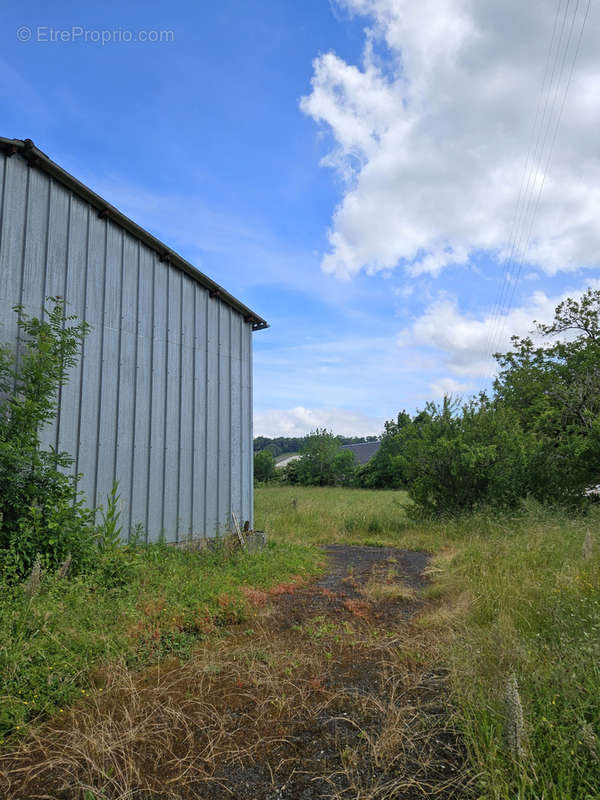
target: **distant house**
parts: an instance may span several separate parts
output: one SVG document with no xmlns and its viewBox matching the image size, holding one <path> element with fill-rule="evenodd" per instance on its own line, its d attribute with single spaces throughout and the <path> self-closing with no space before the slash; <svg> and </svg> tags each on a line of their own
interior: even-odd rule
<svg viewBox="0 0 600 800">
<path fill-rule="evenodd" d="M 300 459 L 300 454 L 294 454 L 276 462 L 275 467 L 279 469 L 286 466 L 292 462 Z"/>
<path fill-rule="evenodd" d="M 267 327 L 266 321 L 47 157 L 31 140 L 0 139 L 0 342 L 16 343 L 18 332 L 12 306 L 21 303 L 30 316 L 40 316 L 46 296 L 65 297 L 68 311 L 92 325 L 79 360 L 60 393 L 57 419 L 43 431 L 43 445 L 66 451 L 74 458 L 72 474 L 83 474 L 78 486 L 91 508 L 104 503 L 114 481 L 118 480 L 124 536 L 139 522 L 150 540 L 182 541 L 189 537 L 213 537 L 231 524 L 232 512 L 253 523 L 252 332 Z"/>
<path fill-rule="evenodd" d="M 368 442 L 348 445 L 343 445 L 341 449 L 349 450 L 354 453 L 358 464 L 366 464 L 379 450 L 381 442 L 379 441 Z"/>
</svg>

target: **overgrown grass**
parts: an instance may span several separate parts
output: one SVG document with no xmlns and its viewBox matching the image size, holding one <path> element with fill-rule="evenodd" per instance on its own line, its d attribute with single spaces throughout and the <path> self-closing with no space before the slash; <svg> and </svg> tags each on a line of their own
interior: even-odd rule
<svg viewBox="0 0 600 800">
<path fill-rule="evenodd" d="M 257 517 L 278 541 L 317 543 L 340 542 L 426 548 L 435 554 L 429 573 L 434 581 L 427 592 L 431 604 L 419 623 L 431 631 L 432 651 L 449 665 L 460 723 L 471 758 L 473 781 L 478 797 L 488 800 L 589 800 L 600 797 L 600 535 L 600 512 L 594 508 L 585 516 L 571 516 L 530 504 L 516 514 L 476 513 L 459 519 L 414 523 L 403 514 L 403 493 L 293 487 L 261 489 L 257 494 Z M 525 722 L 522 759 L 515 758 L 506 742 L 510 721 L 505 696 L 510 675 L 516 676 Z M 592 557 L 584 559 L 583 544 L 588 528 L 592 536 Z"/>
<path fill-rule="evenodd" d="M 327 544 L 338 543 L 382 546 L 396 543 L 409 526 L 403 510 L 408 500 L 406 492 L 394 491 L 375 491 L 322 487 L 294 487 L 267 486 L 258 488 L 255 493 L 255 524 L 257 528 L 269 531 L 277 540 L 305 544 Z"/>
<path fill-rule="evenodd" d="M 251 555 L 218 551 L 187 552 L 167 546 L 153 545 L 122 554 L 127 567 L 122 585 L 107 589 L 115 582 L 115 564 L 92 574 L 67 580 L 45 575 L 39 593 L 29 598 L 22 585 L 0 586 L 0 745 L 9 734 L 23 734 L 31 720 L 50 714 L 61 714 L 76 697 L 86 695 L 96 685 L 102 686 L 106 666 L 119 658 L 131 667 L 140 667 L 172 655 L 187 658 L 196 642 L 232 623 L 244 621 L 250 612 L 242 591 L 245 586 L 267 588 L 298 575 L 305 576 L 318 571 L 323 556 L 314 548 L 279 542 L 270 544 L 264 552 Z"/>
<path fill-rule="evenodd" d="M 440 577 L 439 586 L 449 599 L 469 598 L 453 622 L 448 651 L 464 728 L 471 753 L 474 771 L 480 772 L 479 788 L 486 798 L 535 798 L 584 800 L 600 796 L 600 539 L 597 535 L 595 553 L 591 559 L 584 560 L 582 548 L 587 526 L 598 532 L 598 516 L 577 518 L 531 509 L 518 519 L 478 518 L 479 529 L 462 535 L 459 524 L 448 531 L 458 545 L 456 554 Z M 525 718 L 524 759 L 515 759 L 506 744 L 511 715 L 505 699 L 507 682 L 513 673 L 517 680 Z"/>
</svg>

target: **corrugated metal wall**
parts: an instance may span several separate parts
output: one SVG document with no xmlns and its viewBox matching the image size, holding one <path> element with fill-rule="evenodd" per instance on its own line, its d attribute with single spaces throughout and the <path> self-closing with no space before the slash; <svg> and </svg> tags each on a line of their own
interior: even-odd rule
<svg viewBox="0 0 600 800">
<path fill-rule="evenodd" d="M 75 459 L 72 472 L 84 474 L 80 485 L 90 507 L 103 504 L 115 478 L 122 496 L 124 529 L 141 522 L 149 539 L 156 540 L 163 533 L 167 541 L 180 541 L 192 536 L 211 536 L 231 526 L 231 511 L 252 523 L 252 324 L 175 266 L 160 261 L 157 254 L 112 221 L 99 218 L 94 208 L 39 169 L 27 165 L 20 155 L 0 156 L 0 341 L 16 342 L 17 326 L 12 306 L 21 302 L 29 314 L 39 316 L 44 297 L 59 295 L 68 299 L 68 311 L 91 323 L 92 329 L 68 384 L 61 391 L 59 413 L 55 423 L 44 431 L 44 443 L 69 452 Z"/>
</svg>

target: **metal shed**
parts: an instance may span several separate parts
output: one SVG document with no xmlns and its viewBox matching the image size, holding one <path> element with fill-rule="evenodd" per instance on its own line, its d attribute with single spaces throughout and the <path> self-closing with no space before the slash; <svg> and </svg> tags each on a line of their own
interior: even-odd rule
<svg viewBox="0 0 600 800">
<path fill-rule="evenodd" d="M 57 420 L 43 432 L 44 445 L 67 451 L 74 457 L 73 472 L 82 476 L 79 486 L 91 508 L 103 504 L 114 480 L 119 480 L 124 531 L 141 522 L 148 540 L 182 541 L 191 537 L 213 537 L 230 526 L 231 512 L 253 523 L 252 383 L 252 332 L 267 327 L 267 322 L 52 161 L 30 141 L 0 138 L 0 341 L 17 342 L 17 327 L 12 305 L 22 304 L 30 315 L 40 315 L 45 297 L 58 295 L 68 300 L 68 311 L 91 323 L 78 364 L 60 393 Z"/>
</svg>

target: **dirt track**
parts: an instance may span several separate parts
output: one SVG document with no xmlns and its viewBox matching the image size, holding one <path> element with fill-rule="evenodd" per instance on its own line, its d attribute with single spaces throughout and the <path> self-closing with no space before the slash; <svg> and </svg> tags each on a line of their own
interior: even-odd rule
<svg viewBox="0 0 600 800">
<path fill-rule="evenodd" d="M 424 603 L 419 594 L 428 581 L 423 574 L 429 555 L 392 548 L 333 546 L 325 548 L 331 565 L 323 579 L 307 584 L 281 585 L 267 593 L 249 588 L 246 596 L 255 609 L 252 622 L 230 630 L 219 642 L 207 641 L 189 663 L 166 665 L 114 683 L 87 715 L 76 709 L 57 734 L 56 754 L 44 753 L 52 765 L 25 786 L 18 779 L 10 798 L 43 796 L 66 800 L 83 797 L 72 785 L 95 787 L 94 800 L 136 800 L 149 798 L 167 800 L 316 800 L 322 798 L 365 800 L 466 796 L 460 780 L 462 750 L 449 722 L 444 672 L 429 663 L 423 633 L 413 621 Z M 33 749 L 16 765 L 25 769 L 42 756 Z M 81 742 L 91 742 L 84 755 Z M 101 732 L 105 745 L 96 743 Z"/>
</svg>

